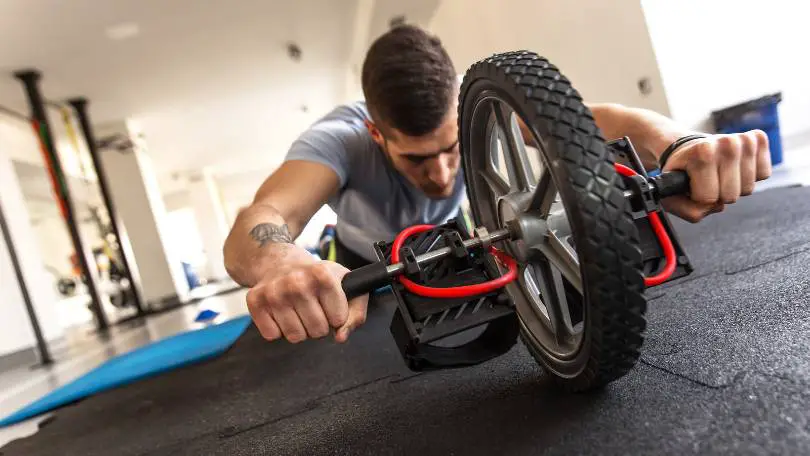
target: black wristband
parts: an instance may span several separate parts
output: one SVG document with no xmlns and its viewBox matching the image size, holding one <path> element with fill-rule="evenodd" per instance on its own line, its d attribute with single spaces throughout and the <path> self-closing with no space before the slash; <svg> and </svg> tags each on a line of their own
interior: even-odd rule
<svg viewBox="0 0 810 456">
<path fill-rule="evenodd" d="M 695 134 L 684 136 L 678 139 L 671 144 L 667 148 L 661 155 L 658 160 L 660 169 L 663 169 L 667 161 L 673 152 L 683 145 L 694 140 L 706 138 L 708 135 L 700 134 Z"/>
</svg>

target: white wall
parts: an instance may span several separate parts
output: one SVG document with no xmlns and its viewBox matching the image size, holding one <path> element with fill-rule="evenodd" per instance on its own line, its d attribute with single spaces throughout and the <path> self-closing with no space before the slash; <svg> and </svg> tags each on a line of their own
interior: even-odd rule
<svg viewBox="0 0 810 456">
<path fill-rule="evenodd" d="M 58 269 L 62 274 L 70 274 L 72 268 L 69 259 L 74 250 L 68 229 L 62 217 L 57 203 L 49 176 L 42 163 L 28 163 L 14 160 L 14 171 L 21 185 L 27 209 L 38 240 L 44 263 L 48 266 Z M 78 219 L 83 242 L 92 248 L 102 245 L 97 226 L 90 219 L 88 205 L 101 206 L 99 191 L 95 182 L 87 183 L 78 177 L 68 177 L 68 184 Z"/>
<path fill-rule="evenodd" d="M 35 136 L 33 128 L 30 123 L 8 116 L 2 116 L 0 119 L 0 139 L 2 142 L 5 156 L 13 160 L 21 161 L 27 163 L 38 164 L 42 164 L 42 155 L 38 148 L 39 147 Z"/>
<path fill-rule="evenodd" d="M 53 339 L 62 335 L 62 328 L 58 320 L 56 309 L 57 302 L 53 283 L 43 265 L 39 246 L 30 222 L 30 218 L 9 151 L 23 144 L 31 144 L 30 140 L 9 135 L 0 136 L 0 201 L 26 282 L 28 291 L 39 320 L 45 339 Z M 5 242 L 0 242 L 0 323 L 0 355 L 35 346 L 35 341 L 30 322 Z M 28 134 L 24 130 L 6 129 L 6 131 L 17 131 L 21 134 Z M 0 124 L 4 123 L 5 119 L 0 119 Z"/>
<path fill-rule="evenodd" d="M 69 275 L 72 271 L 72 267 L 70 258 L 74 251 L 71 238 L 65 223 L 58 215 L 54 214 L 56 216 L 50 217 L 45 217 L 38 219 L 32 221 L 32 228 L 38 242 L 41 252 L 45 253 L 42 258 L 44 265 L 56 270 L 59 274 Z"/>
<path fill-rule="evenodd" d="M 448 50 L 459 73 L 465 73 L 471 64 L 494 53 L 517 50 L 530 50 L 548 58 L 571 80 L 575 88 L 590 102 L 614 102 L 652 109 L 665 114 L 669 112 L 653 50 L 639 0 L 444 0 L 427 27 L 440 37 Z M 653 90 L 649 95 L 641 94 L 637 85 L 639 78 L 649 77 Z"/>
<path fill-rule="evenodd" d="M 169 240 L 168 245 L 174 257 L 195 267 L 201 267 L 205 265 L 207 260 L 205 255 L 203 242 L 200 233 L 200 229 L 193 210 L 190 206 L 179 208 L 178 209 L 168 210 L 164 225 L 166 230 L 166 236 Z"/>
<path fill-rule="evenodd" d="M 767 2 L 748 0 L 642 0 L 643 5 L 674 118 L 694 127 L 705 127 L 711 111 L 781 90 L 784 99 L 780 107 L 780 114 L 783 137 L 810 131 L 810 63 L 807 58 L 807 46 L 810 41 L 810 6 L 806 1 L 784 0 L 771 0 Z"/>
<path fill-rule="evenodd" d="M 0 309 L 4 315 L 0 322 L 0 356 L 34 346 L 35 342 L 29 319 L 26 313 L 25 306 L 5 243 L 1 243 L 0 248 L 0 301 Z"/>
<path fill-rule="evenodd" d="M 208 278 L 223 280 L 229 276 L 225 268 L 224 263 L 223 247 L 230 228 L 230 223 L 226 218 L 222 196 L 211 170 L 206 168 L 189 180 L 189 189 L 191 204 L 197 224 L 200 237 L 206 257 L 207 269 L 206 273 Z"/>
<path fill-rule="evenodd" d="M 191 207 L 191 200 L 187 191 L 177 191 L 163 197 L 170 215 L 167 219 L 168 235 L 171 240 L 170 245 L 183 246 L 178 250 L 183 258 L 193 259 L 198 265 L 203 242 L 199 236 L 199 228 Z M 250 204 L 254 193 L 258 188 L 258 183 L 254 186 L 246 186 L 235 184 L 231 181 L 226 180 L 226 185 L 219 184 L 223 197 L 224 208 L 229 218 L 229 230 L 240 209 Z M 316 245 L 324 226 L 336 223 L 337 215 L 325 204 L 320 210 L 315 213 L 295 242 L 301 246 L 308 247 Z M 191 235 L 187 234 L 191 229 L 195 230 Z"/>
</svg>

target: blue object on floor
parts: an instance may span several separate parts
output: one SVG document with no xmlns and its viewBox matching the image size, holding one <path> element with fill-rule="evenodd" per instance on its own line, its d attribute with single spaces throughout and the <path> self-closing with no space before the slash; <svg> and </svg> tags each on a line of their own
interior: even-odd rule
<svg viewBox="0 0 810 456">
<path fill-rule="evenodd" d="M 200 311 L 194 321 L 197 322 L 206 322 L 216 318 L 219 314 L 218 312 L 208 309 Z"/>
<path fill-rule="evenodd" d="M 182 262 L 184 272 L 189 288 L 193 290 L 201 285 L 198 276 L 195 272 L 193 268 L 190 264 L 186 262 Z"/>
<path fill-rule="evenodd" d="M 782 92 L 778 92 L 712 112 L 711 117 L 717 132 L 725 134 L 740 133 L 756 129 L 764 130 L 768 137 L 772 165 L 779 165 L 783 160 L 783 156 L 780 127 L 778 112 L 778 105 L 782 100 Z"/>
<path fill-rule="evenodd" d="M 179 334 L 156 342 L 109 360 L 100 366 L 70 383 L 59 388 L 1 420 L 0 427 L 14 424 L 100 392 L 180 367 L 212 358 L 225 352 L 242 334 L 247 328 L 251 321 L 249 316 L 241 316 L 219 324 Z"/>
</svg>

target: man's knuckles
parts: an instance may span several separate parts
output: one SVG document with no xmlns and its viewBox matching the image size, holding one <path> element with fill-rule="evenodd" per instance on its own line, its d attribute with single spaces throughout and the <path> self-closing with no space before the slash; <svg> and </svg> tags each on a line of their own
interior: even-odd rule
<svg viewBox="0 0 810 456">
<path fill-rule="evenodd" d="M 741 157 L 746 160 L 754 160 L 756 156 L 758 149 L 758 142 L 757 135 L 753 132 L 749 132 L 741 135 L 741 140 L 743 145 L 741 149 Z"/>
<path fill-rule="evenodd" d="M 305 271 L 299 269 L 286 274 L 275 283 L 273 285 L 279 295 L 285 299 L 295 300 L 299 300 L 307 297 L 313 295 L 314 283 L 312 276 Z"/>
<path fill-rule="evenodd" d="M 755 139 L 758 148 L 767 150 L 769 146 L 769 139 L 766 133 L 762 130 L 756 129 L 758 130 L 753 130 L 747 133 Z"/>
<path fill-rule="evenodd" d="M 307 339 L 307 335 L 305 331 L 298 329 L 290 329 L 285 333 L 285 337 L 288 342 L 295 344 L 305 341 Z"/>
<path fill-rule="evenodd" d="M 330 328 L 325 320 L 313 324 L 306 328 L 310 336 L 317 339 L 325 337 L 330 334 Z"/>
<path fill-rule="evenodd" d="M 263 296 L 264 288 L 262 287 L 255 287 L 250 289 L 249 289 L 246 295 L 246 305 L 250 311 L 255 311 L 261 308 L 265 300 Z"/>
<path fill-rule="evenodd" d="M 332 271 L 326 263 L 321 262 L 312 265 L 309 269 L 312 278 L 317 285 L 321 287 L 335 287 L 338 282 Z"/>
<path fill-rule="evenodd" d="M 722 136 L 718 139 L 716 153 L 721 159 L 727 163 L 731 162 L 735 162 L 739 160 L 742 154 L 741 146 L 742 142 L 741 138 L 736 135 L 730 135 L 726 136 Z"/>
<path fill-rule="evenodd" d="M 707 167 L 715 165 L 717 160 L 716 144 L 710 141 L 698 143 L 686 150 L 686 153 L 684 157 L 687 167 L 690 165 L 694 165 L 698 167 Z"/>
</svg>

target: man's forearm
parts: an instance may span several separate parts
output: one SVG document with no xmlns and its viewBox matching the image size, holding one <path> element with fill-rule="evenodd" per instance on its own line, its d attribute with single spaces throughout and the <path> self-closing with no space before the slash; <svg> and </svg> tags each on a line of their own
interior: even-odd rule
<svg viewBox="0 0 810 456">
<path fill-rule="evenodd" d="M 279 212 L 269 205 L 263 204 L 254 204 L 242 210 L 235 221 L 234 225 L 226 240 L 224 247 L 225 268 L 233 280 L 243 286 L 250 287 L 254 286 L 266 271 L 286 258 L 295 247 L 293 242 L 299 230 L 294 226 L 292 233 L 288 224 Z"/>
<path fill-rule="evenodd" d="M 698 132 L 685 129 L 676 124 L 672 119 L 650 110 L 639 108 L 632 108 L 617 104 L 604 103 L 606 104 L 589 104 L 597 125 L 602 131 L 607 140 L 628 136 L 636 149 L 645 167 L 652 168 L 657 167 L 657 160 L 660 155 L 672 142 L 685 135 L 692 134 Z"/>
</svg>

